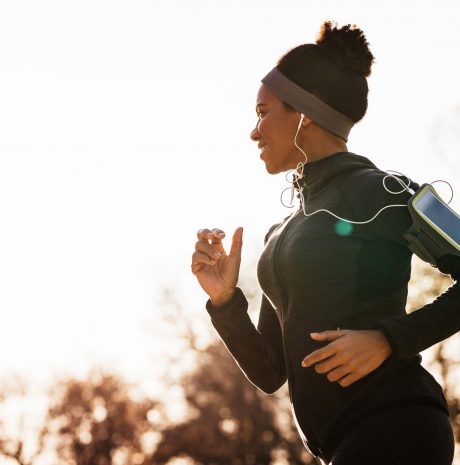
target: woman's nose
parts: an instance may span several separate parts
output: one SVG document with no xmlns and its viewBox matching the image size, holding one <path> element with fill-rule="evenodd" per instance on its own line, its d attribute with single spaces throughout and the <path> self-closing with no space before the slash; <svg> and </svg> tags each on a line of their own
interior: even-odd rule
<svg viewBox="0 0 460 465">
<path fill-rule="evenodd" d="M 251 140 L 255 141 L 259 140 L 259 136 L 257 124 L 256 127 L 251 131 L 250 136 Z"/>
</svg>

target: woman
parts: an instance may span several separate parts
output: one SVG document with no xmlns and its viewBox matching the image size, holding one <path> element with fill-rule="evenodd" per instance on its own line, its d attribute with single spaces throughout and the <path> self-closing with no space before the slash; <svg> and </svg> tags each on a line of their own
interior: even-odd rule
<svg viewBox="0 0 460 465">
<path fill-rule="evenodd" d="M 411 223 L 406 201 L 418 186 L 404 178 L 389 177 L 366 158 L 347 151 L 348 132 L 365 114 L 367 107 L 367 80 L 374 60 L 363 32 L 349 25 L 341 28 L 326 21 L 315 44 L 306 44 L 289 51 L 263 80 L 257 98 L 256 111 L 259 119 L 251 137 L 261 150 L 260 156 L 270 174 L 294 170 L 294 183 L 301 205 L 298 210 L 268 231 L 258 266 L 258 277 L 263 293 L 257 329 L 247 315 L 247 301 L 237 285 L 242 245 L 242 227 L 235 231 L 229 255 L 222 247 L 224 232 L 218 229 L 198 231 L 198 240 L 192 259 L 192 271 L 210 298 L 206 305 L 214 326 L 249 380 L 266 393 L 274 393 L 287 379 L 296 425 L 306 447 L 316 456 L 333 465 L 390 464 L 451 464 L 453 456 L 453 436 L 441 387 L 421 365 L 420 351 L 460 330 L 460 290 L 458 282 L 434 302 L 409 315 L 405 313 L 411 254 L 403 235 Z M 444 256 L 437 267 L 457 280 L 460 275 L 460 262 L 456 257 Z"/>
</svg>

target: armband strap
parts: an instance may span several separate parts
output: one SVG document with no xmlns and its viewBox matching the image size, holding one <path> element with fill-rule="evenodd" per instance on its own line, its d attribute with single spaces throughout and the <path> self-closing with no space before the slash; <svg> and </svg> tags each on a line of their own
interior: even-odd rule
<svg viewBox="0 0 460 465">
<path fill-rule="evenodd" d="M 435 256 L 439 254 L 439 249 L 434 242 L 430 240 L 428 236 L 421 230 L 417 231 L 411 228 L 408 232 L 405 233 L 404 238 L 408 241 L 409 245 L 409 249 L 422 260 L 429 263 L 435 267 L 437 262 Z M 434 249 L 438 252 L 435 254 L 429 251 Z"/>
</svg>

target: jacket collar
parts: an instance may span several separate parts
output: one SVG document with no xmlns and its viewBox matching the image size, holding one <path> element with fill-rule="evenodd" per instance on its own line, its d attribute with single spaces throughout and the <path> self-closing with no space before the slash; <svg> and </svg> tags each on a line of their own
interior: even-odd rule
<svg viewBox="0 0 460 465">
<path fill-rule="evenodd" d="M 317 161 L 311 162 L 307 162 L 304 166 L 302 177 L 294 176 L 294 186 L 299 192 L 306 189 L 310 195 L 314 194 L 320 190 L 326 185 L 332 182 L 339 177 L 352 171 L 362 169 L 377 168 L 368 158 L 349 152 L 338 152 Z"/>
</svg>

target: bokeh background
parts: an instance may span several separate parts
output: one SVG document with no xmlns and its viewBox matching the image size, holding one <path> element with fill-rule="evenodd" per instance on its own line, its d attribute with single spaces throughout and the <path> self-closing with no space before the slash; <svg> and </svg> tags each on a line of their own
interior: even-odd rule
<svg viewBox="0 0 460 465">
<path fill-rule="evenodd" d="M 365 32 L 376 60 L 369 82 L 369 111 L 352 132 L 348 149 L 372 159 L 381 169 L 401 171 L 419 183 L 445 179 L 452 184 L 456 193 L 460 178 L 460 50 L 460 2 L 452 0 L 372 3 L 358 0 L 311 2 L 303 0 L 234 2 L 170 0 L 0 0 L 0 450 L 3 463 L 38 464 L 259 464 L 310 463 L 291 425 L 285 389 L 275 396 L 261 396 L 238 371 L 217 339 L 204 308 L 206 297 L 189 270 L 197 228 L 222 227 L 230 238 L 236 226 L 244 226 L 244 248 L 240 284 L 251 300 L 251 314 L 256 320 L 259 295 L 254 268 L 268 227 L 289 213 L 278 198 L 287 185 L 283 175 L 268 176 L 249 135 L 256 122 L 255 99 L 260 80 L 284 52 L 300 43 L 313 42 L 324 19 L 359 25 Z M 458 413 L 455 369 L 456 338 L 425 353 L 424 359 L 450 395 L 453 423 Z M 448 279 L 416 261 L 409 310 L 450 284 Z M 439 183 L 439 192 L 449 199 L 450 189 Z M 460 205 L 456 195 L 451 204 L 459 211 Z M 257 442 L 261 450 L 246 449 Z"/>
</svg>

